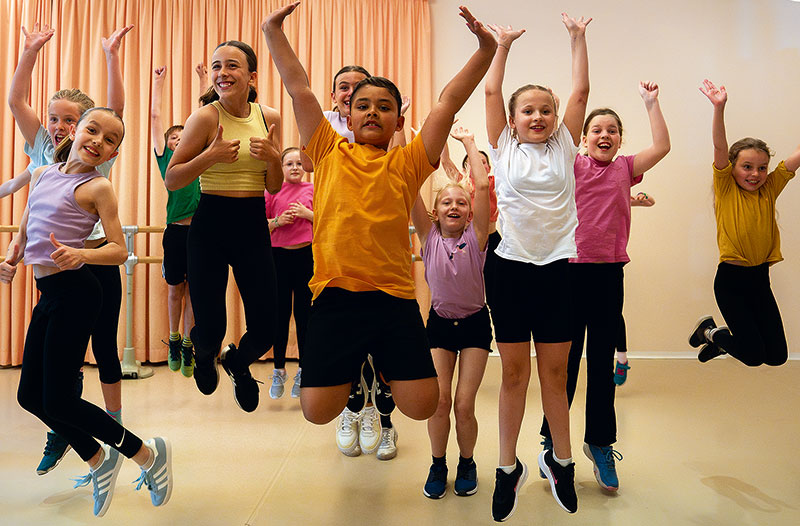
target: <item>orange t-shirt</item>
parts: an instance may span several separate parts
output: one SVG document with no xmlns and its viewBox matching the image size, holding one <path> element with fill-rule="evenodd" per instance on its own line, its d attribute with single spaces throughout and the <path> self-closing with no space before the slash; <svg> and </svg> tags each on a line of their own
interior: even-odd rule
<svg viewBox="0 0 800 526">
<path fill-rule="evenodd" d="M 315 177 L 313 243 L 314 273 L 309 285 L 314 299 L 327 287 L 337 287 L 352 291 L 366 291 L 379 290 L 396 297 L 415 299 L 415 288 L 411 273 L 411 251 L 408 228 L 410 211 L 422 183 L 436 168 L 430 164 L 420 134 L 406 147 L 396 147 L 388 152 L 370 145 L 350 143 L 333 129 L 326 119 L 322 119 L 305 150 L 315 165 Z"/>
</svg>

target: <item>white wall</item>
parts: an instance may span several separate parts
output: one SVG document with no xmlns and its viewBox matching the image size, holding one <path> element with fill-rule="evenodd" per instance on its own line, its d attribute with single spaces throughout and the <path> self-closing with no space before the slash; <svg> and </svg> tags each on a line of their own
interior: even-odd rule
<svg viewBox="0 0 800 526">
<path fill-rule="evenodd" d="M 591 84 L 589 107 L 610 106 L 621 115 L 624 127 L 623 153 L 631 155 L 650 144 L 649 123 L 636 87 L 639 80 L 654 80 L 661 87 L 661 104 L 671 133 L 672 151 L 636 188 L 656 197 L 656 207 L 634 209 L 626 278 L 625 314 L 631 352 L 688 352 L 687 334 L 700 314 L 712 314 L 721 321 L 711 288 L 718 258 L 711 186 L 711 105 L 698 89 L 704 77 L 726 86 L 730 95 L 726 113 L 729 143 L 747 135 L 764 139 L 776 152 L 771 168 L 800 144 L 800 53 L 800 4 L 786 0 L 675 0 L 668 2 L 625 0 L 602 3 L 579 0 L 562 1 L 499 0 L 472 2 L 470 6 L 477 18 L 485 22 L 523 27 L 528 31 L 512 47 L 504 87 L 505 96 L 524 83 L 548 84 L 565 102 L 570 89 L 570 52 L 567 32 L 560 20 L 560 11 L 594 18 L 587 31 Z M 800 281 L 793 279 L 800 275 L 800 208 L 793 205 L 800 196 L 800 180 L 791 182 L 778 201 L 784 261 L 771 268 L 772 286 L 782 313 L 790 350 L 800 353 Z M 430 0 L 433 31 L 434 84 L 438 92 L 476 49 L 476 41 L 458 16 L 458 0 Z M 482 84 L 459 114 L 460 123 L 474 129 L 481 149 L 486 147 Z M 454 157 L 461 158 L 461 147 L 451 141 Z"/>
</svg>

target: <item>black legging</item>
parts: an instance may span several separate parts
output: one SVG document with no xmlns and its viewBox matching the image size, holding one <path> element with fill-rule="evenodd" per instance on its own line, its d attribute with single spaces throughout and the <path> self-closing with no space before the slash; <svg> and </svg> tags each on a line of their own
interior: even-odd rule
<svg viewBox="0 0 800 526">
<path fill-rule="evenodd" d="M 312 249 L 309 245 L 298 249 L 272 248 L 277 278 L 277 331 L 273 348 L 274 356 L 274 367 L 280 369 L 285 367 L 290 318 L 293 312 L 295 321 L 298 348 L 298 352 L 301 353 L 305 343 L 306 329 L 310 312 L 312 295 L 308 284 L 313 274 L 313 258 Z"/>
<path fill-rule="evenodd" d="M 276 316 L 276 280 L 263 197 L 236 198 L 202 194 L 189 230 L 187 241 L 187 277 L 195 319 L 195 325 L 190 334 L 194 344 L 197 363 L 207 366 L 219 353 L 227 329 L 226 306 L 226 290 L 230 265 L 244 306 L 246 330 L 239 342 L 232 366 L 237 372 L 244 371 L 272 346 L 275 334 Z"/>
<path fill-rule="evenodd" d="M 75 389 L 75 383 L 83 362 L 90 334 L 98 316 L 102 299 L 101 287 L 91 271 L 84 266 L 80 269 L 65 271 L 35 280 L 41 296 L 33 311 L 25 341 L 22 368 L 17 396 L 19 405 L 36 416 L 71 445 L 84 461 L 91 459 L 99 449 L 98 439 L 115 447 L 128 458 L 133 457 L 142 446 L 141 440 L 112 419 L 100 408 L 82 399 Z"/>
<path fill-rule="evenodd" d="M 484 264 L 484 278 L 486 302 L 491 310 L 495 299 L 494 287 L 495 283 L 495 269 L 498 257 L 495 252 L 495 250 L 502 239 L 500 232 L 496 231 L 488 236 L 487 252 Z"/>
<path fill-rule="evenodd" d="M 620 323 L 617 340 L 616 347 L 616 351 L 620 353 L 627 353 L 627 343 L 626 326 L 624 316 L 620 315 Z"/>
<path fill-rule="evenodd" d="M 775 366 L 784 364 L 788 357 L 788 349 L 780 312 L 770 286 L 769 273 L 769 265 L 765 263 L 759 266 L 747 267 L 724 263 L 719 263 L 714 283 L 714 290 L 717 304 L 733 336 L 718 332 L 714 339 L 726 352 L 748 366 L 758 366 L 763 364 Z"/>
<path fill-rule="evenodd" d="M 616 442 L 615 385 L 613 381 L 614 350 L 618 339 L 623 302 L 623 263 L 570 263 L 571 286 L 575 296 L 573 304 L 572 343 L 570 348 L 568 364 L 567 393 L 570 406 L 574 398 L 584 345 L 584 339 L 589 335 L 586 347 L 587 379 L 585 427 L 584 439 L 586 443 L 598 446 L 608 446 Z M 543 418 L 542 435 L 550 437 L 547 421 Z"/>
<path fill-rule="evenodd" d="M 97 365 L 101 382 L 105 384 L 113 384 L 122 380 L 122 373 L 117 344 L 117 336 L 122 294 L 120 267 L 109 265 L 85 265 L 92 273 L 99 282 L 102 293 L 102 297 L 99 314 L 91 335 L 92 349 Z"/>
</svg>

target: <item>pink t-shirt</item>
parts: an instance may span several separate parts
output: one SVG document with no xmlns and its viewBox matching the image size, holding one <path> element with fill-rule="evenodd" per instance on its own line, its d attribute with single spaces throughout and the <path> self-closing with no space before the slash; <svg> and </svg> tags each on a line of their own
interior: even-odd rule
<svg viewBox="0 0 800 526">
<path fill-rule="evenodd" d="M 425 276 L 432 293 L 432 305 L 436 313 L 444 319 L 462 319 L 481 310 L 485 304 L 485 297 L 483 267 L 486 257 L 486 250 L 481 251 L 471 222 L 459 238 L 443 238 L 437 226 L 433 225 L 429 232 L 422 255 L 425 268 Z"/>
<path fill-rule="evenodd" d="M 308 182 L 290 183 L 284 182 L 280 191 L 273 195 L 265 191 L 266 214 L 268 218 L 275 218 L 288 209 L 292 203 L 299 202 L 313 211 L 313 184 Z M 295 245 L 312 241 L 312 223 L 306 219 L 296 218 L 293 223 L 275 228 L 271 233 L 271 243 L 273 247 L 282 247 Z"/>
<path fill-rule="evenodd" d="M 578 155 L 575 161 L 574 168 L 576 183 L 575 199 L 577 208 L 578 224 L 575 235 L 578 256 L 569 261 L 580 263 L 609 263 L 630 261 L 626 251 L 630 230 L 631 217 L 630 202 L 630 188 L 642 181 L 643 173 L 635 178 L 633 172 L 634 156 L 618 156 L 610 163 L 603 163 L 585 155 Z"/>
</svg>

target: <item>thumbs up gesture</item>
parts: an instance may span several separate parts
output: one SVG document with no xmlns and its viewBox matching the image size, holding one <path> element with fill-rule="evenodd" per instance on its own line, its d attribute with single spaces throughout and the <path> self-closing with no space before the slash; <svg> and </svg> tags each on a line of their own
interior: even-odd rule
<svg viewBox="0 0 800 526">
<path fill-rule="evenodd" d="M 272 124 L 269 128 L 267 137 L 250 137 L 250 155 L 254 158 L 266 162 L 279 159 L 281 154 L 274 142 L 274 138 L 275 124 Z"/>
<path fill-rule="evenodd" d="M 50 233 L 50 242 L 57 249 L 50 254 L 51 259 L 55 262 L 59 269 L 64 270 L 74 269 L 81 265 L 84 261 L 80 249 L 78 249 L 64 245 L 57 241 L 53 233 Z"/>
<path fill-rule="evenodd" d="M 12 280 L 16 272 L 17 264 L 21 258 L 21 249 L 15 238 L 9 246 L 6 258 L 0 265 L 0 282 L 5 283 L 11 283 Z"/>
<path fill-rule="evenodd" d="M 223 128 L 220 124 L 218 127 L 217 133 L 213 141 L 208 147 L 206 151 L 209 158 L 211 160 L 215 163 L 234 163 L 238 158 L 239 144 L 239 140 L 228 141 L 223 138 Z"/>
</svg>

